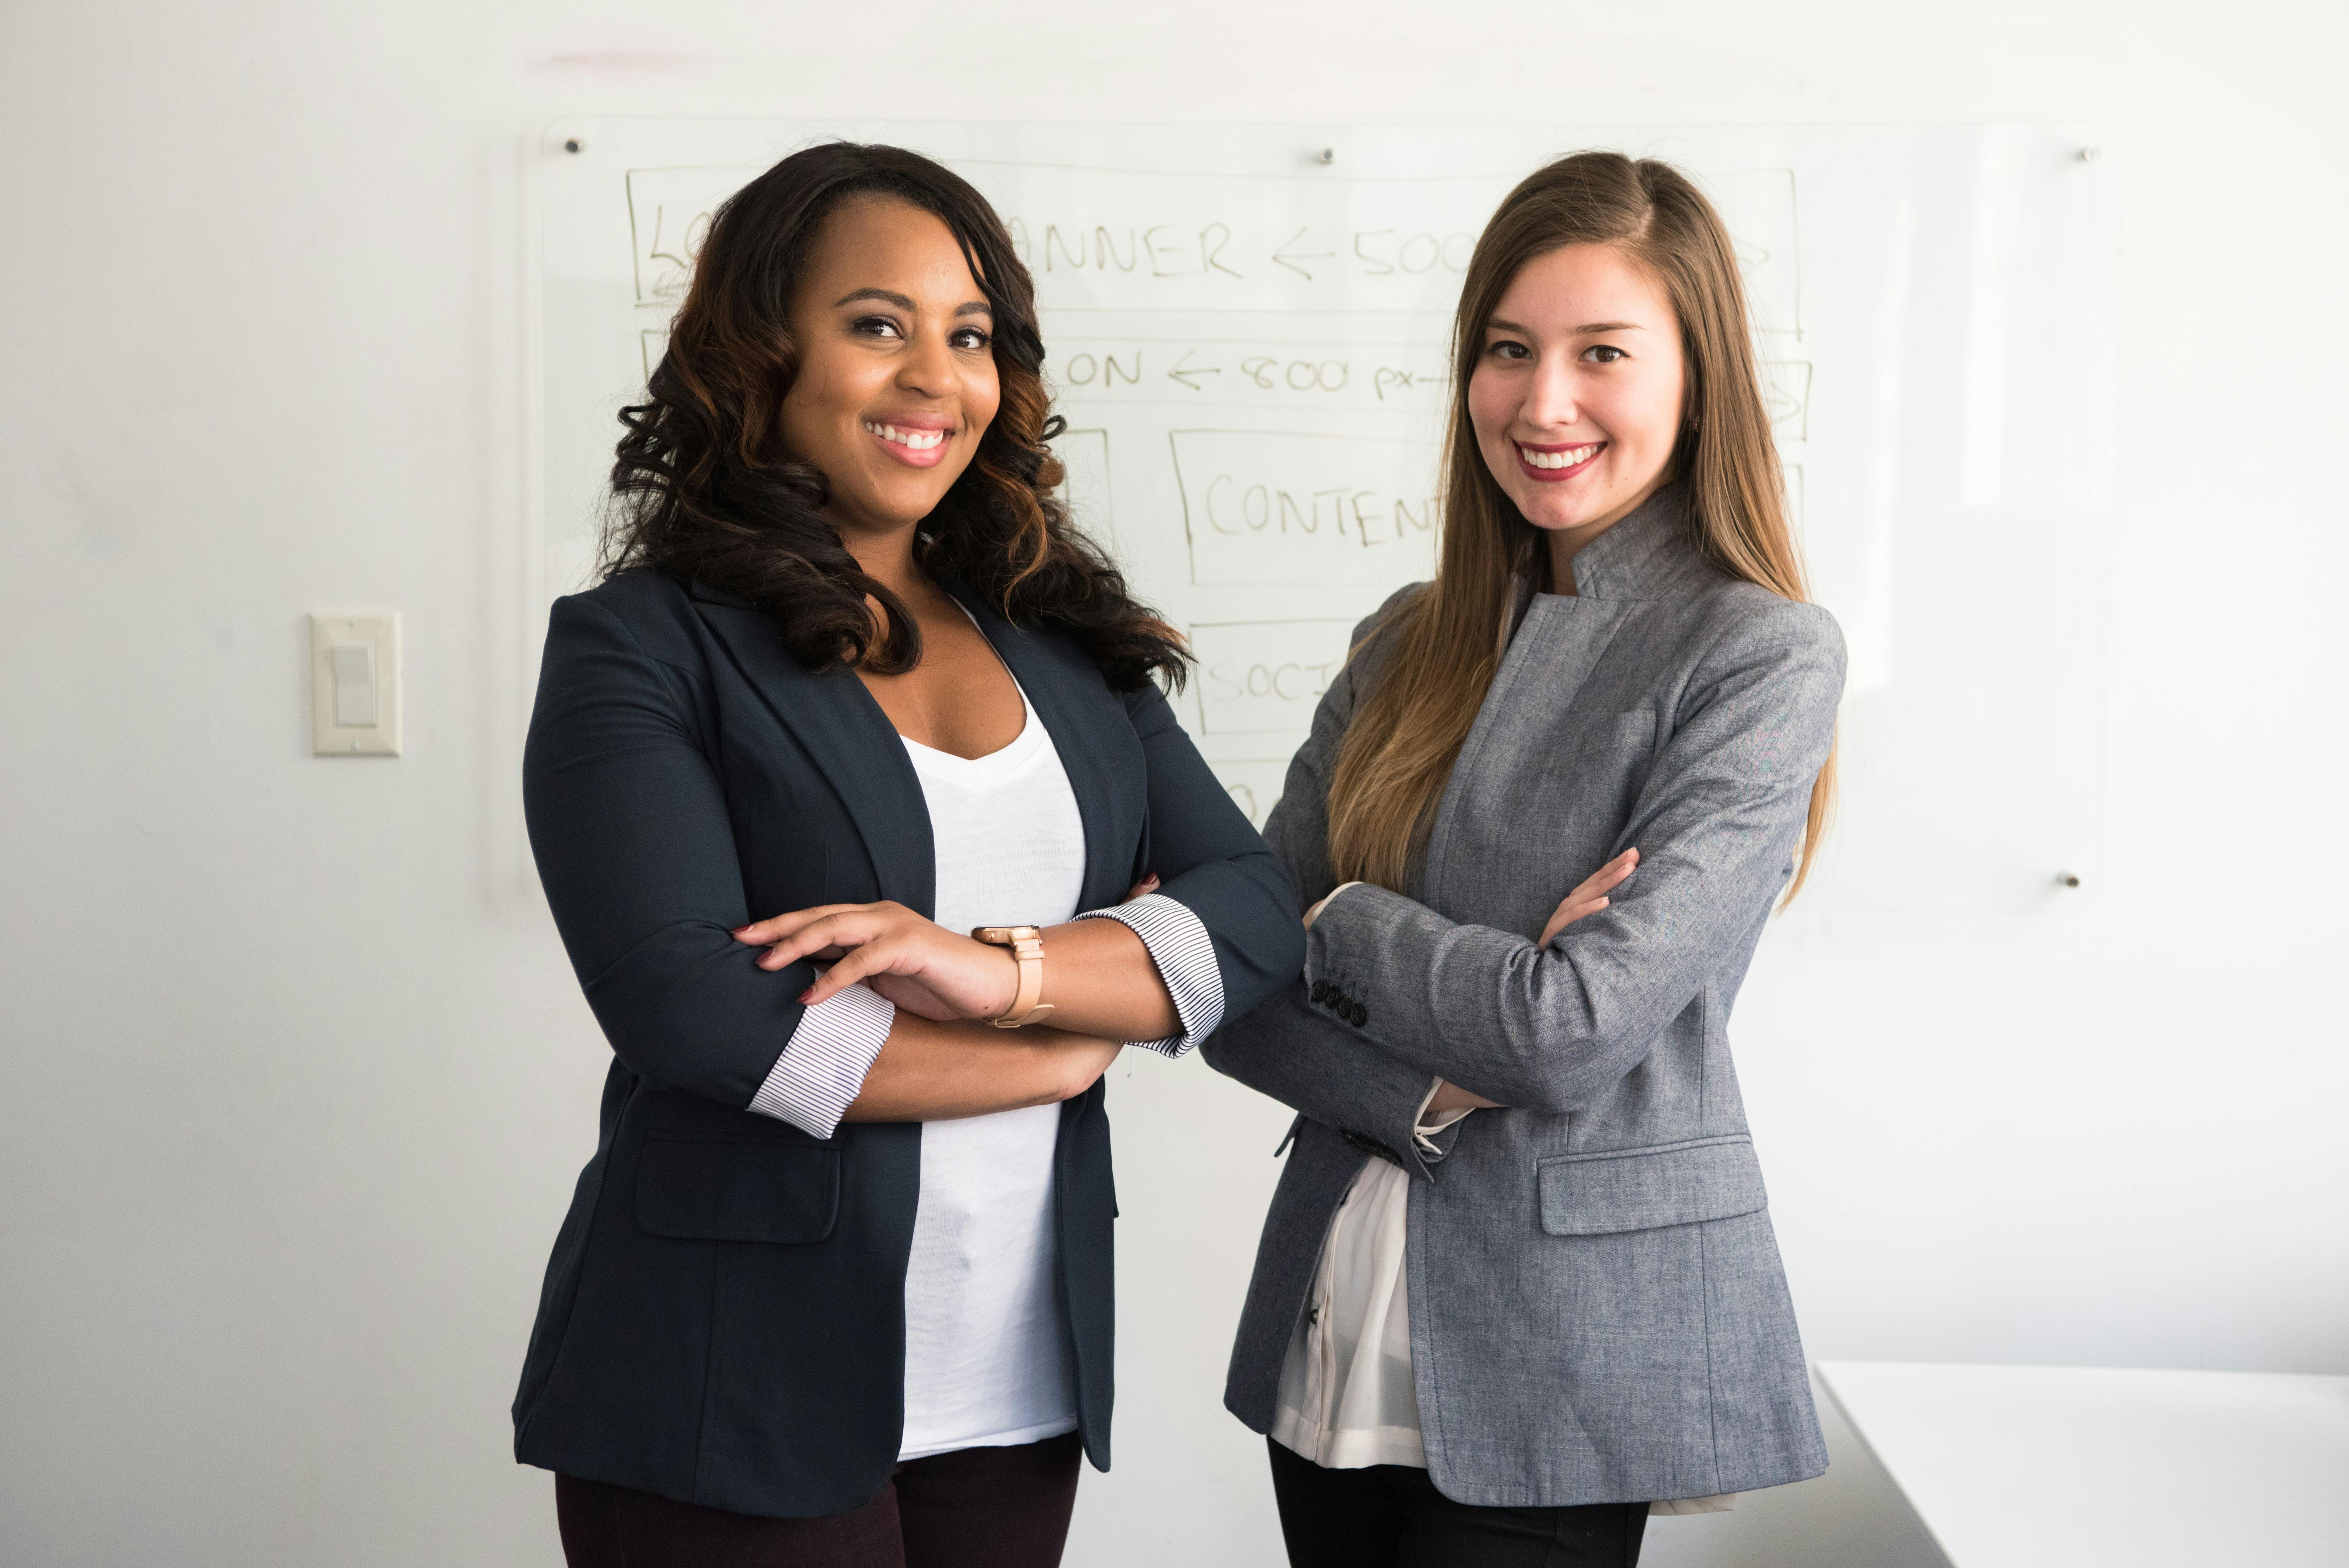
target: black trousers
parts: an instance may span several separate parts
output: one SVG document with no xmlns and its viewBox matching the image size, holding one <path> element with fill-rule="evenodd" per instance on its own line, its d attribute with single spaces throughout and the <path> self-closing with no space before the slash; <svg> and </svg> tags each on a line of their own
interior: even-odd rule
<svg viewBox="0 0 2349 1568">
<path fill-rule="evenodd" d="M 1529 1508 L 1481 1507 L 1454 1502 L 1436 1491 L 1424 1469 L 1391 1465 L 1349 1470 L 1325 1469 L 1268 1439 L 1278 1509 L 1291 1568 L 1632 1568 L 1638 1562 L 1647 1515 L 1647 1503 Z"/>
<path fill-rule="evenodd" d="M 556 1477 L 558 1522 L 568 1568 L 1056 1568 L 1061 1558 L 1079 1478 L 1081 1440 L 1074 1432 L 1018 1447 L 969 1449 L 902 1463 L 874 1500 L 847 1513 L 808 1519 L 780 1519 L 738 1514 L 565 1475 Z"/>
</svg>

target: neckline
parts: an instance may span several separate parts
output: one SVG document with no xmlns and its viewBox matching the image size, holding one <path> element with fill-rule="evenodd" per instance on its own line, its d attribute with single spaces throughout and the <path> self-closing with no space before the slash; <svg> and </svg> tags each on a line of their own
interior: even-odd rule
<svg viewBox="0 0 2349 1568">
<path fill-rule="evenodd" d="M 1013 676 L 1023 702 L 1023 728 L 1005 746 L 977 758 L 967 758 L 934 748 L 900 734 L 899 738 L 918 771 L 948 777 L 964 783 L 987 782 L 992 776 L 1017 771 L 1031 761 L 1049 738 L 1025 692 Z"/>
<path fill-rule="evenodd" d="M 1015 752 L 1019 752 L 1003 766 L 1016 766 L 1026 759 L 1026 754 L 1036 749 L 1033 736 L 1042 731 L 1024 688 L 986 634 L 986 628 L 968 606 L 949 592 L 956 605 L 979 633 L 1021 698 L 1023 709 L 1022 729 L 1003 747 L 977 758 L 965 758 L 914 740 L 900 732 L 899 738 L 917 765 L 929 758 L 947 770 L 966 770 L 987 768 Z"/>
</svg>

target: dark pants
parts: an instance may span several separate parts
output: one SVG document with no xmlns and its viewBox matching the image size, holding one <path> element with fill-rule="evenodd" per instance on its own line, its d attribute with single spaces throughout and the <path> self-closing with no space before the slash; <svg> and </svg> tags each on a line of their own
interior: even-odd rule
<svg viewBox="0 0 2349 1568">
<path fill-rule="evenodd" d="M 1436 1491 L 1424 1469 L 1390 1465 L 1348 1470 L 1325 1469 L 1268 1439 L 1277 1504 L 1291 1568 L 1631 1568 L 1638 1561 L 1647 1517 L 1647 1503 L 1529 1508 L 1481 1507 L 1454 1502 Z"/>
<path fill-rule="evenodd" d="M 1078 1434 L 1071 1433 L 1020 1447 L 969 1449 L 902 1463 L 874 1500 L 846 1513 L 809 1519 L 779 1519 L 733 1513 L 565 1475 L 556 1477 L 557 1514 L 569 1568 L 1054 1568 L 1061 1561 L 1078 1482 L 1081 1449 Z"/>
</svg>

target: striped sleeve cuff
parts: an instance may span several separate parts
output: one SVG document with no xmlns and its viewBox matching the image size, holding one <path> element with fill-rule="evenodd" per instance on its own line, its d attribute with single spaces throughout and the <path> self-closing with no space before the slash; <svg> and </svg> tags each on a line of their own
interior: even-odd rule
<svg viewBox="0 0 2349 1568">
<path fill-rule="evenodd" d="M 1076 919 L 1108 918 L 1128 926 L 1140 938 L 1167 988 L 1184 1028 L 1182 1035 L 1159 1040 L 1127 1042 L 1175 1058 L 1185 1055 L 1222 1023 L 1225 1001 L 1220 972 L 1208 932 L 1195 913 L 1180 902 L 1162 893 L 1150 893 L 1113 907 L 1081 913 Z"/>
<path fill-rule="evenodd" d="M 828 1140 L 860 1089 L 894 1023 L 895 1006 L 861 983 L 852 984 L 829 999 L 805 1009 L 791 1037 L 748 1109 L 787 1122 L 817 1138 Z"/>
</svg>

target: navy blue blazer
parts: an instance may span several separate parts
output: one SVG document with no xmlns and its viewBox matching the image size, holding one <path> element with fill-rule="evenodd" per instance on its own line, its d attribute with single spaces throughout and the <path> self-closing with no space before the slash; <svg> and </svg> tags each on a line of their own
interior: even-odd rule
<svg viewBox="0 0 2349 1568">
<path fill-rule="evenodd" d="M 826 1141 L 747 1109 L 795 1027 L 812 966 L 764 973 L 730 933 L 749 920 L 823 903 L 894 900 L 927 914 L 934 910 L 935 851 L 922 790 L 898 735 L 853 671 L 809 672 L 791 655 L 771 615 L 735 596 L 636 570 L 554 604 L 523 771 L 532 848 L 564 945 L 615 1054 L 601 1103 L 600 1137 L 555 1242 L 515 1404 L 517 1459 L 562 1472 L 739 1512 L 790 1518 L 837 1514 L 875 1496 L 895 1466 L 902 1432 L 903 1284 L 919 1187 L 920 1123 L 845 1123 Z M 1084 823 L 1084 908 L 1115 904 L 1145 872 L 1197 915 L 1212 937 L 1230 1017 L 1296 979 L 1304 956 L 1297 902 L 1287 875 L 1207 769 L 1156 687 L 1118 693 L 1070 637 L 1017 628 L 961 587 L 949 584 L 1021 684 L 1061 754 Z M 1107 1469 L 1112 1398 L 1113 1185 L 1102 1083 L 1061 1106 L 1055 1169 L 1060 1284 L 1077 1373 L 1081 1439 L 1095 1466 Z"/>
</svg>

